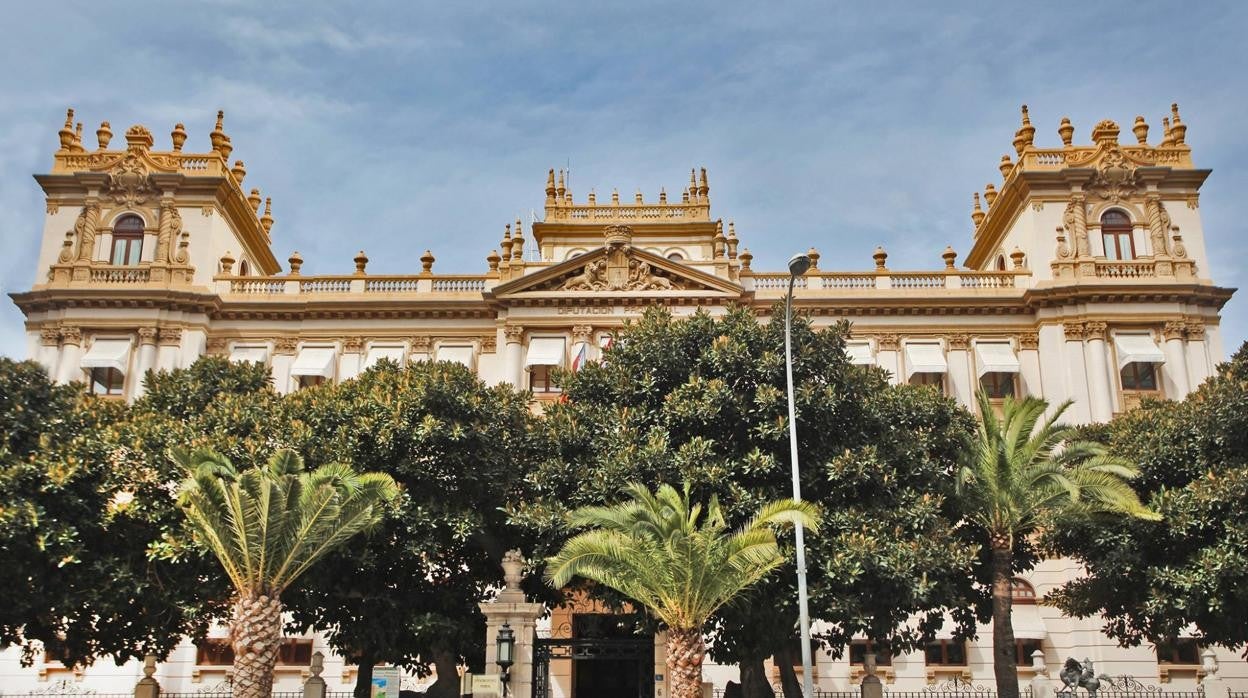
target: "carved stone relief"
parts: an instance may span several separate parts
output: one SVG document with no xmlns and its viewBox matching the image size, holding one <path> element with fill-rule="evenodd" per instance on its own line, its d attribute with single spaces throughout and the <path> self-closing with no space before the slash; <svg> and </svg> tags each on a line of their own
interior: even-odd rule
<svg viewBox="0 0 1248 698">
<path fill-rule="evenodd" d="M 561 281 L 557 280 L 548 286 L 548 290 L 581 291 L 629 291 L 652 290 L 678 290 L 684 288 L 679 281 L 653 268 L 649 262 L 637 259 L 631 246 L 632 229 L 624 225 L 610 225 L 603 230 L 607 248 L 605 256 L 589 261 L 576 272 Z"/>
</svg>

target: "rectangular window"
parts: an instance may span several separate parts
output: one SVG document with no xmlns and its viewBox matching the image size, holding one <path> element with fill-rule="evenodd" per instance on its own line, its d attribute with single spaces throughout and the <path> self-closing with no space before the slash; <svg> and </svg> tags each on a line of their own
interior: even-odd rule
<svg viewBox="0 0 1248 698">
<path fill-rule="evenodd" d="M 1132 234 L 1128 231 L 1114 232 L 1107 232 L 1103 234 L 1103 241 L 1107 260 L 1118 261 L 1127 261 L 1135 259 Z"/>
<path fill-rule="evenodd" d="M 944 380 L 945 374 L 941 373 L 927 372 L 916 372 L 911 377 L 909 381 L 911 385 L 932 387 L 942 394 L 944 394 Z"/>
<path fill-rule="evenodd" d="M 125 377 L 123 373 L 115 368 L 104 367 L 90 368 L 89 392 L 94 395 L 111 396 L 120 396 L 124 394 L 124 383 Z"/>
<path fill-rule="evenodd" d="M 1017 666 L 1030 666 L 1032 661 L 1031 656 L 1036 651 L 1042 651 L 1042 641 L 1037 639 L 1015 639 L 1016 660 Z"/>
<path fill-rule="evenodd" d="M 925 645 L 925 661 L 928 666 L 966 666 L 966 660 L 965 643 L 951 640 L 940 640 Z"/>
<path fill-rule="evenodd" d="M 196 642 L 196 664 L 203 666 L 231 666 L 234 661 L 234 652 L 228 638 L 204 638 Z M 307 666 L 311 664 L 312 648 L 312 640 L 308 639 L 287 638 L 283 640 L 278 652 L 277 664 L 289 666 Z"/>
<path fill-rule="evenodd" d="M 138 264 L 140 260 L 143 239 L 141 234 L 137 236 L 121 235 L 115 235 L 112 242 L 111 263 L 115 265 L 122 265 L 133 266 Z"/>
<path fill-rule="evenodd" d="M 1009 397 L 1016 397 L 1016 373 L 994 372 L 987 372 L 980 379 L 980 385 L 989 398 L 999 400 Z"/>
<path fill-rule="evenodd" d="M 557 393 L 561 392 L 561 388 L 554 382 L 552 366 L 540 365 L 532 365 L 529 371 L 529 389 L 535 393 Z"/>
<path fill-rule="evenodd" d="M 1195 638 L 1179 638 L 1172 642 L 1158 644 L 1156 648 L 1159 664 L 1200 665 L 1200 649 Z"/>
<path fill-rule="evenodd" d="M 326 378 L 324 376 L 316 375 L 302 375 L 297 377 L 298 379 L 298 388 L 303 389 L 322 385 L 326 382 Z"/>
<path fill-rule="evenodd" d="M 876 654 L 876 666 L 891 666 L 892 655 L 886 644 L 865 640 L 853 640 L 849 646 L 849 656 L 851 665 L 863 665 L 867 654 Z"/>
<path fill-rule="evenodd" d="M 1125 365 L 1120 372 L 1123 390 L 1154 391 L 1158 390 L 1158 386 L 1155 363 L 1133 362 Z"/>
</svg>

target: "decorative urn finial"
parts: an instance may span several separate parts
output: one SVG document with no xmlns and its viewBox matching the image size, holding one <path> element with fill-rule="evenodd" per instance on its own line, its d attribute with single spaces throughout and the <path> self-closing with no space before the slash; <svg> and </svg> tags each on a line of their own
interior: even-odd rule
<svg viewBox="0 0 1248 698">
<path fill-rule="evenodd" d="M 489 273 L 493 274 L 498 272 L 499 265 L 501 258 L 497 250 L 492 250 L 486 259 Z"/>
<path fill-rule="evenodd" d="M 810 270 L 818 270 L 818 262 L 821 255 L 813 245 L 807 252 L 807 256 L 810 260 Z"/>
<path fill-rule="evenodd" d="M 1171 137 L 1174 145 L 1179 146 L 1185 145 L 1185 135 L 1188 127 L 1181 121 L 1179 113 L 1179 108 L 1177 103 L 1172 103 L 1171 108 L 1172 115 L 1171 124 Z"/>
<path fill-rule="evenodd" d="M 1069 118 L 1064 116 L 1061 120 L 1058 130 L 1058 134 L 1062 141 L 1064 147 L 1072 147 L 1074 128 Z"/>
<path fill-rule="evenodd" d="M 994 185 L 991 183 L 986 183 L 984 194 L 984 199 L 988 207 L 991 208 L 998 195 Z"/>
<path fill-rule="evenodd" d="M 221 152 L 221 147 L 224 142 L 226 137 L 223 128 L 223 123 L 224 113 L 222 109 L 218 111 L 214 129 L 210 133 L 210 142 L 213 151 Z"/>
<path fill-rule="evenodd" d="M 1025 257 L 1025 253 L 1017 246 L 1009 253 L 1015 270 L 1022 270 Z"/>
<path fill-rule="evenodd" d="M 58 132 L 61 150 L 71 150 L 74 144 L 74 125 L 73 121 L 74 115 L 74 108 L 68 108 L 65 122 L 62 128 Z"/>
<path fill-rule="evenodd" d="M 941 255 L 947 270 L 951 270 L 955 268 L 957 254 L 951 245 L 947 245 Z"/>
<path fill-rule="evenodd" d="M 113 132 L 111 130 L 109 121 L 103 121 L 96 132 L 98 145 L 98 150 L 106 150 L 113 136 Z"/>
<path fill-rule="evenodd" d="M 1021 156 L 1027 147 L 1030 147 L 1034 141 L 1035 127 L 1030 123 L 1028 106 L 1024 104 L 1021 108 L 1022 125 L 1016 133 L 1013 143 L 1018 155 Z"/>
<path fill-rule="evenodd" d="M 236 260 L 228 249 L 219 260 L 220 268 L 220 273 L 223 275 L 233 275 L 233 266 Z"/>
<path fill-rule="evenodd" d="M 262 199 L 260 189 L 256 188 L 253 188 L 247 198 L 248 201 L 252 208 L 253 212 L 258 212 Z"/>
<path fill-rule="evenodd" d="M 886 269 L 886 262 L 888 255 L 884 248 L 881 246 L 877 246 L 872 256 L 877 271 L 882 271 Z"/>
<path fill-rule="evenodd" d="M 366 266 L 369 260 L 363 249 L 352 259 L 355 265 L 355 275 L 362 276 L 366 274 Z"/>
<path fill-rule="evenodd" d="M 431 251 L 427 249 L 420 258 L 420 261 L 422 265 L 422 274 L 428 275 L 432 273 L 432 268 L 435 261 L 435 258 Z"/>
<path fill-rule="evenodd" d="M 1010 173 L 1013 169 L 1014 165 L 1009 155 L 1005 153 L 1002 157 L 999 164 L 999 169 L 1002 175 L 1003 181 L 1008 179 Z"/>
<path fill-rule="evenodd" d="M 296 276 L 300 275 L 301 267 L 303 263 L 303 259 L 298 251 L 294 251 L 288 259 L 289 269 L 289 276 Z"/>
<path fill-rule="evenodd" d="M 1142 115 L 1137 115 L 1132 129 L 1137 138 L 1137 142 L 1141 145 L 1146 145 L 1149 128 L 1147 123 Z"/>
<path fill-rule="evenodd" d="M 971 217 L 975 226 L 978 227 L 983 221 L 986 216 L 985 212 L 982 210 L 980 202 L 980 196 L 978 192 L 973 193 L 973 209 Z"/>
<path fill-rule="evenodd" d="M 241 187 L 243 183 L 246 174 L 246 170 L 243 161 L 239 160 L 236 160 L 232 169 L 231 173 L 234 177 L 238 185 Z"/>
<path fill-rule="evenodd" d="M 177 123 L 171 133 L 172 148 L 176 152 L 180 152 L 188 136 L 184 126 L 182 123 Z"/>
<path fill-rule="evenodd" d="M 1101 121 L 1096 124 L 1092 131 L 1092 140 L 1099 145 L 1102 144 L 1117 144 L 1120 129 L 1116 122 L 1107 119 Z"/>
<path fill-rule="evenodd" d="M 271 214 L 271 197 L 265 197 L 265 205 L 263 214 L 260 218 L 260 222 L 266 233 L 270 233 L 274 220 Z"/>
</svg>

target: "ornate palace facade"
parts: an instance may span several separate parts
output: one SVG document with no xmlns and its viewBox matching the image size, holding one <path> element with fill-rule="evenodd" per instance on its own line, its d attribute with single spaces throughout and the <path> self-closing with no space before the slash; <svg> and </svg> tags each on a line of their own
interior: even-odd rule
<svg viewBox="0 0 1248 698">
<path fill-rule="evenodd" d="M 219 117 L 206 152 L 184 151 L 188 136 L 181 123 L 172 130 L 170 147 L 158 149 L 148 128 L 135 125 L 118 145 L 106 121 L 97 132 L 97 146 L 88 149 L 70 111 L 49 173 L 35 176 L 47 199 L 37 285 L 11 297 L 25 314 L 30 353 L 59 381 L 86 380 L 94 392 L 130 399 L 140 395 L 145 371 L 183 367 L 206 353 L 267 364 L 279 391 L 351 378 L 379 359 L 461 361 L 488 382 L 530 387 L 539 401 L 558 394 L 549 370 L 595 359 L 610 332 L 655 303 L 679 315 L 744 303 L 766 316 L 785 292 L 788 273 L 754 269 L 746 234 L 712 216 L 707 171 L 694 171 L 679 195 L 575 200 L 561 173 L 546 174 L 544 219 L 527 227 L 517 220 L 475 273 L 437 273 L 432 252 L 421 255 L 419 273 L 372 275 L 362 251 L 346 275 L 303 275 L 297 251 L 283 268 L 271 248 L 272 206 L 247 179 Z M 1070 398 L 1075 421 L 1105 421 L 1147 395 L 1181 398 L 1211 374 L 1223 356 L 1218 313 L 1233 291 L 1211 281 L 1200 219 L 1199 190 L 1209 171 L 1195 167 L 1176 105 L 1157 137 L 1139 116 L 1125 138 L 1113 120 L 1094 125 L 1090 144 L 1074 144 L 1074 128 L 1065 118 L 1057 130 L 1060 146 L 1039 147 L 1025 107 L 1010 153 L 999 161 L 1000 182 L 974 195 L 972 240 L 963 260 L 951 246 L 939 254 L 944 264 L 920 271 L 893 270 L 882 248 L 862 270 L 824 270 L 813 248 L 811 269 L 798 280 L 794 304 L 821 326 L 847 318 L 853 325 L 852 359 L 888 369 L 895 381 L 932 385 L 973 408 L 972 394 L 981 386 L 995 396 L 1032 394 L 1057 402 Z M 1191 681 L 1198 672 L 1192 651 L 1121 650 L 1098 633 L 1098 622 L 1063 619 L 1051 609 L 1024 603 L 1078 572 L 1069 561 L 1050 560 L 1019 584 L 1017 633 L 1024 665 L 1038 647 L 1052 666 L 1071 654 L 1097 659 L 1100 672 Z M 949 674 L 990 682 L 991 665 L 986 636 L 979 644 L 896 658 L 884 672 L 891 681 L 921 685 Z M 842 690 L 857 676 L 852 661 L 821 658 L 818 682 Z M 190 650 L 179 676 L 211 676 L 218 672 Z M 1248 675 L 1243 663 L 1226 654 L 1223 674 Z"/>
</svg>

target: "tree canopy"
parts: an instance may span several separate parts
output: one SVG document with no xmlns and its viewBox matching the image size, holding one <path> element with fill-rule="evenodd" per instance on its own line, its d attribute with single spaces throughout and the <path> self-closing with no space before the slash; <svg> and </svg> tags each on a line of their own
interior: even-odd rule
<svg viewBox="0 0 1248 698">
<path fill-rule="evenodd" d="M 1050 542 L 1058 552 L 1076 558 L 1086 566 L 1089 576 L 1069 582 L 1048 597 L 1064 612 L 1079 617 L 1106 616 L 1105 633 L 1128 645 L 1165 642 L 1188 634 L 1190 624 L 1198 641 L 1238 649 L 1248 643 L 1248 629 L 1242 621 L 1248 614 L 1248 454 L 1248 345 L 1244 345 L 1215 375 L 1182 401 L 1147 401 L 1141 406 L 1089 431 L 1107 440 L 1111 452 L 1133 459 L 1141 473 L 1131 484 L 1142 499 L 1163 516 L 1161 522 L 1120 519 L 1106 523 L 1079 516 L 1066 517 L 1051 531 Z"/>
</svg>

